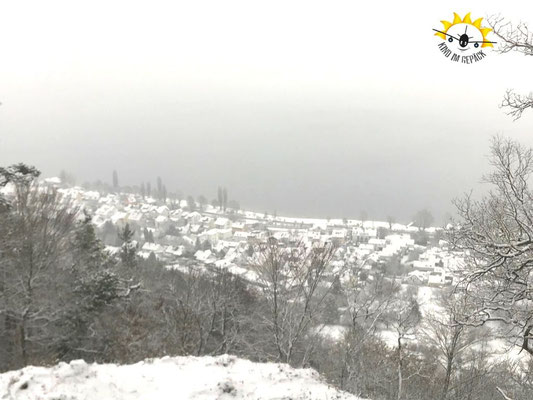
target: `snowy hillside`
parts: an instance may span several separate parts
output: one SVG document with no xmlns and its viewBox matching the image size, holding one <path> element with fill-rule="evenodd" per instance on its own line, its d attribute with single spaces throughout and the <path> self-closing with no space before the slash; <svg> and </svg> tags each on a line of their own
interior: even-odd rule
<svg viewBox="0 0 533 400">
<path fill-rule="evenodd" d="M 29 367 L 16 371 L 11 371 L 0 375 L 0 394 L 4 394 L 1 399 L 50 400 L 54 399 L 75 400 L 127 400 L 148 399 L 157 400 L 196 399 L 200 400 L 227 399 L 299 399 L 358 400 L 355 396 L 336 390 L 321 382 L 316 371 L 309 369 L 294 369 L 285 364 L 265 363 L 256 363 L 225 355 L 217 357 L 166 357 L 159 359 L 151 359 L 131 365 L 99 364 L 88 364 L 81 360 L 77 360 L 70 363 L 60 363 L 52 368 L 36 367 Z"/>
</svg>

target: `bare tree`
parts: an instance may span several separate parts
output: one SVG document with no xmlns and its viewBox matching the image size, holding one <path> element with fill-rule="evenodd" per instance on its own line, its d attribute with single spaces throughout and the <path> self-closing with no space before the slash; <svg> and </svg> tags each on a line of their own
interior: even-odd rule
<svg viewBox="0 0 533 400">
<path fill-rule="evenodd" d="M 0 313 L 5 319 L 3 338 L 11 338 L 9 359 L 20 367 L 35 359 L 34 354 L 45 354 L 47 349 L 52 349 L 57 340 L 53 329 L 62 316 L 66 299 L 61 295 L 70 291 L 58 289 L 66 282 L 60 278 L 68 266 L 70 243 L 70 234 L 73 230 L 77 209 L 59 195 L 57 191 L 47 188 L 40 188 L 34 181 L 39 174 L 35 168 L 20 164 L 0 170 L 0 187 L 9 183 L 13 186 L 15 195 L 10 204 L 12 211 L 0 214 L 0 236 L 2 240 L 0 249 L 1 293 Z"/>
<path fill-rule="evenodd" d="M 206 205 L 207 205 L 207 200 L 205 196 L 201 195 L 199 195 L 197 200 L 200 205 L 200 210 L 202 211 L 204 210 Z"/>
<path fill-rule="evenodd" d="M 360 220 L 363 226 L 368 219 L 368 212 L 366 210 L 362 210 L 360 213 Z"/>
<path fill-rule="evenodd" d="M 173 352 L 178 354 L 211 355 L 233 352 L 237 352 L 244 347 L 244 331 L 248 330 L 242 326 L 249 323 L 248 313 L 247 309 L 253 301 L 244 284 L 239 278 L 224 270 L 216 270 L 213 275 L 204 275 L 197 269 L 190 267 L 187 272 L 179 273 L 180 279 L 175 276 L 165 278 L 171 283 L 162 285 L 158 282 L 160 318 L 156 318 L 159 325 L 160 334 L 154 340 L 163 344 L 167 352 Z"/>
<path fill-rule="evenodd" d="M 349 327 L 341 347 L 338 384 L 343 390 L 349 385 L 357 387 L 353 382 L 362 373 L 361 368 L 360 355 L 368 341 L 376 340 L 376 336 L 378 324 L 382 322 L 399 289 L 399 285 L 394 280 L 386 279 L 383 273 L 374 274 L 370 280 L 367 273 L 363 268 L 366 260 L 362 260 L 352 272 L 352 277 L 346 282 L 344 291 L 349 319 Z"/>
<path fill-rule="evenodd" d="M 529 56 L 533 56 L 533 32 L 530 32 L 526 23 L 521 22 L 515 25 L 499 16 L 493 16 L 488 19 L 488 25 L 492 28 L 494 33 L 499 39 L 499 45 L 497 49 L 500 53 L 507 53 L 512 51 L 516 51 Z M 533 107 L 533 92 L 526 95 L 517 93 L 513 89 L 508 89 L 505 94 L 501 106 L 508 110 L 508 115 L 512 116 L 515 120 L 519 119 L 524 111 Z"/>
<path fill-rule="evenodd" d="M 464 251 L 466 258 L 466 267 L 462 272 L 462 276 L 457 288 L 462 291 L 475 306 L 471 312 L 465 312 L 461 319 L 465 323 L 473 325 L 482 325 L 489 321 L 499 321 L 501 327 L 507 329 L 504 333 L 509 340 L 520 341 L 521 348 L 533 356 L 533 289 L 533 195 L 528 184 L 533 168 L 533 149 L 525 147 L 512 140 L 495 137 L 492 142 L 490 160 L 494 170 L 483 179 L 492 186 L 490 192 L 479 200 L 474 200 L 471 194 L 455 201 L 460 220 L 448 232 L 449 239 L 455 249 Z"/>
<path fill-rule="evenodd" d="M 447 398 L 452 382 L 453 375 L 460 366 L 461 358 L 466 351 L 476 344 L 486 339 L 485 335 L 479 329 L 475 329 L 467 325 L 458 323 L 459 319 L 469 307 L 467 298 L 462 293 L 451 293 L 447 292 L 442 293 L 440 300 L 439 308 L 425 315 L 422 324 L 422 329 L 423 337 L 434 351 L 438 363 L 442 368 L 444 372 L 444 379 L 440 399 L 443 400 Z"/>
<path fill-rule="evenodd" d="M 268 310 L 263 319 L 262 323 L 268 333 L 268 341 L 273 344 L 277 360 L 289 363 L 293 362 L 297 348 L 308 334 L 307 340 L 311 343 L 311 338 L 319 333 L 311 331 L 324 305 L 324 299 L 330 291 L 336 276 L 340 275 L 342 271 L 335 271 L 331 269 L 330 262 L 336 250 L 335 246 L 330 242 L 323 245 L 308 246 L 301 242 L 292 247 L 283 247 L 275 238 L 271 237 L 264 243 L 258 244 L 255 251 L 256 261 L 253 265 L 253 269 L 257 276 L 268 306 Z M 303 365 L 308 358 L 309 346 L 300 353 L 300 360 Z"/>
<path fill-rule="evenodd" d="M 426 209 L 422 209 L 415 214 L 413 218 L 415 226 L 416 226 L 420 229 L 423 230 L 431 226 L 431 225 L 434 221 L 434 218 L 430 211 Z"/>
<path fill-rule="evenodd" d="M 389 314 L 388 318 L 390 325 L 396 334 L 397 346 L 397 399 L 399 400 L 403 397 L 404 391 L 404 383 L 408 378 L 404 377 L 404 360 L 406 356 L 406 345 L 405 341 L 410 339 L 414 335 L 421 320 L 421 315 L 415 291 L 409 289 L 403 292 L 395 298 L 389 308 Z"/>
</svg>

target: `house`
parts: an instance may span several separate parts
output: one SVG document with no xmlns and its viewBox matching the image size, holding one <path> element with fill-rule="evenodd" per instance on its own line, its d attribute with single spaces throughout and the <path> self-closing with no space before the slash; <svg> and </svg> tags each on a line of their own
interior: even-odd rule
<svg viewBox="0 0 533 400">
<path fill-rule="evenodd" d="M 202 218 L 201 214 L 195 211 L 193 212 L 188 213 L 187 218 L 189 222 L 189 224 L 199 224 Z"/>
<path fill-rule="evenodd" d="M 193 235 L 185 235 L 181 237 L 183 245 L 187 248 L 187 247 L 189 248 L 195 246 L 196 240 L 197 237 Z"/>
<path fill-rule="evenodd" d="M 427 274 L 421 271 L 416 270 L 411 272 L 404 279 L 404 283 L 406 283 L 416 285 L 423 285 L 427 283 L 428 279 L 428 278 Z"/>
<path fill-rule="evenodd" d="M 222 217 L 218 217 L 215 221 L 215 228 L 220 229 L 230 229 L 232 226 L 232 222 L 227 218 Z"/>
<path fill-rule="evenodd" d="M 163 215 L 159 215 L 155 220 L 155 228 L 162 232 L 166 232 L 170 225 L 170 221 L 168 217 Z"/>
<path fill-rule="evenodd" d="M 178 218 L 182 216 L 183 212 L 183 210 L 181 209 L 177 209 L 170 211 L 170 217 Z"/>
<path fill-rule="evenodd" d="M 316 243 L 320 241 L 321 237 L 321 235 L 320 231 L 308 231 L 307 233 L 307 237 L 308 241 L 312 243 Z"/>
<path fill-rule="evenodd" d="M 215 263 L 216 259 L 216 258 L 211 251 L 212 250 L 208 250 L 202 251 L 203 250 L 198 250 L 194 255 L 195 258 L 199 261 L 203 262 L 207 264 L 211 263 Z"/>
<path fill-rule="evenodd" d="M 53 177 L 49 178 L 45 178 L 44 180 L 44 183 L 49 185 L 51 186 L 55 186 L 55 187 L 59 186 L 62 182 L 60 178 L 58 177 Z"/>
<path fill-rule="evenodd" d="M 170 211 L 168 207 L 164 205 L 157 208 L 156 211 L 159 215 L 163 215 L 168 217 L 170 213 Z"/>
<path fill-rule="evenodd" d="M 126 220 L 130 225 L 132 228 L 137 230 L 146 226 L 145 222 L 146 222 L 144 217 L 142 213 L 138 211 L 133 211 L 128 213 Z"/>
<path fill-rule="evenodd" d="M 125 212 L 119 211 L 114 214 L 110 218 L 112 223 L 117 226 L 122 227 L 126 224 L 127 220 L 127 215 Z"/>
<path fill-rule="evenodd" d="M 190 233 L 195 234 L 199 234 L 202 230 L 202 225 L 198 224 L 193 224 L 195 225 L 190 225 L 189 229 Z"/>
<path fill-rule="evenodd" d="M 368 240 L 368 244 L 372 246 L 374 246 L 373 247 L 375 251 L 379 251 L 383 250 L 387 243 L 385 239 L 372 238 Z"/>
<path fill-rule="evenodd" d="M 367 243 L 368 241 L 371 237 L 369 232 L 361 227 L 356 227 L 352 229 L 352 237 L 354 241 L 361 243 Z"/>
<path fill-rule="evenodd" d="M 180 237 L 171 235 L 166 235 L 158 241 L 162 244 L 169 246 L 178 246 L 182 243 L 182 239 Z"/>
<path fill-rule="evenodd" d="M 235 231 L 233 235 L 234 240 L 239 241 L 247 241 L 250 235 L 248 232 L 242 231 Z"/>
<path fill-rule="evenodd" d="M 96 208 L 95 214 L 107 219 L 112 217 L 118 210 L 112 205 L 106 204 L 102 204 L 97 210 Z"/>
<path fill-rule="evenodd" d="M 212 245 L 215 244 L 216 244 L 219 239 L 219 230 L 217 229 L 211 229 L 203 233 L 203 235 Z"/>
<path fill-rule="evenodd" d="M 208 216 L 203 216 L 200 221 L 201 225 L 206 229 L 211 229 L 215 227 L 214 221 L 215 221 L 214 219 Z"/>
<path fill-rule="evenodd" d="M 428 286 L 440 287 L 444 285 L 445 283 L 445 277 L 443 272 L 439 271 L 434 271 L 429 274 L 428 279 Z"/>
<path fill-rule="evenodd" d="M 242 231 L 246 230 L 246 225 L 245 223 L 241 221 L 236 221 L 238 222 L 233 222 L 231 226 L 234 232 Z"/>
<path fill-rule="evenodd" d="M 148 242 L 144 243 L 141 249 L 141 251 L 146 252 L 153 252 L 156 254 L 161 253 L 164 251 L 165 247 L 160 244 Z"/>
<path fill-rule="evenodd" d="M 332 242 L 336 244 L 341 244 L 345 242 L 347 235 L 347 230 L 345 229 L 333 229 L 331 234 L 330 237 Z"/>
<path fill-rule="evenodd" d="M 233 235 L 232 230 L 231 228 L 228 228 L 224 229 L 218 229 L 218 239 L 221 240 L 227 240 L 231 239 L 232 235 Z"/>
<path fill-rule="evenodd" d="M 434 270 L 435 266 L 433 262 L 429 261 L 420 260 L 416 260 L 412 262 L 413 269 L 421 271 L 431 272 Z"/>
</svg>

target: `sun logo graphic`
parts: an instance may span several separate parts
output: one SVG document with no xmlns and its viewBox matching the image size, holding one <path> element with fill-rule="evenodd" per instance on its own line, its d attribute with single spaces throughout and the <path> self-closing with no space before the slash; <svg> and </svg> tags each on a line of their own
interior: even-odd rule
<svg viewBox="0 0 533 400">
<path fill-rule="evenodd" d="M 448 58 L 452 61 L 467 64 L 471 64 L 479 61 L 486 57 L 486 48 L 492 47 L 495 42 L 487 40 L 487 36 L 493 29 L 481 26 L 483 18 L 479 18 L 472 22 L 470 13 L 467 13 L 463 19 L 455 12 L 453 22 L 445 21 L 440 21 L 443 25 L 443 30 L 433 29 L 436 35 L 445 41 L 438 43 L 439 50 Z"/>
</svg>

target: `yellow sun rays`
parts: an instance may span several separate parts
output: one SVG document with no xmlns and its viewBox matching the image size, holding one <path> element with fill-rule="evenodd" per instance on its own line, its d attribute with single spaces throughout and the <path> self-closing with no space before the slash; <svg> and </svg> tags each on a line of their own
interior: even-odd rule
<svg viewBox="0 0 533 400">
<path fill-rule="evenodd" d="M 481 27 L 482 19 L 484 18 L 479 18 L 474 21 L 471 20 L 470 12 L 466 14 L 464 18 L 461 18 L 458 14 L 454 12 L 454 17 L 453 22 L 445 21 L 441 21 L 444 27 L 443 32 L 447 32 L 450 27 L 457 24 L 464 23 L 472 25 L 478 29 L 481 33 L 483 37 L 483 41 L 487 41 L 486 37 L 488 33 L 493 30 L 491 28 Z M 447 36 L 443 33 L 438 32 L 434 34 L 440 37 L 445 40 Z M 492 43 L 483 43 L 480 47 L 493 47 Z"/>
</svg>

